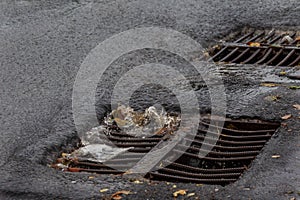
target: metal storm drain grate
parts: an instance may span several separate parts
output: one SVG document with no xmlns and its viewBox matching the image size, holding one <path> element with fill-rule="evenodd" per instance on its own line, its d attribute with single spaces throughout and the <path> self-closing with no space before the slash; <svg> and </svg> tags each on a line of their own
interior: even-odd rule
<svg viewBox="0 0 300 200">
<path fill-rule="evenodd" d="M 226 185 L 237 180 L 243 172 L 247 169 L 266 143 L 271 137 L 279 126 L 278 123 L 259 121 L 261 120 L 232 120 L 227 118 L 223 128 L 218 128 L 220 135 L 215 145 L 209 143 L 204 143 L 204 137 L 206 141 L 213 140 L 214 133 L 207 134 L 210 121 L 209 118 L 203 118 L 201 122 L 196 136 L 188 135 L 165 157 L 160 161 L 154 169 L 144 177 L 153 180 L 199 183 Z M 164 135 L 157 134 L 150 137 L 137 137 L 124 133 L 116 126 L 110 126 L 110 134 L 106 137 L 118 147 L 123 148 L 130 148 L 104 164 L 99 162 L 95 162 L 85 159 L 69 157 L 67 153 L 52 166 L 73 172 L 88 172 L 104 174 L 121 174 L 127 171 L 154 147 L 162 141 L 167 139 Z M 208 146 L 212 145 L 212 151 L 206 152 L 200 148 L 204 144 Z M 171 161 L 169 156 L 177 154 L 181 155 L 175 161 Z M 200 158 L 198 156 L 199 151 L 204 151 L 204 153 L 208 153 L 206 157 Z M 214 122 L 218 122 L 218 118 L 213 118 Z"/>
<path fill-rule="evenodd" d="M 213 56 L 209 59 L 215 62 L 235 63 L 246 64 L 264 64 L 274 66 L 295 66 L 300 65 L 300 31 L 288 32 L 276 31 L 272 30 L 270 31 L 244 31 L 239 35 L 243 35 L 240 38 L 232 42 L 223 42 L 219 45 L 214 46 L 209 52 L 210 56 Z"/>
</svg>

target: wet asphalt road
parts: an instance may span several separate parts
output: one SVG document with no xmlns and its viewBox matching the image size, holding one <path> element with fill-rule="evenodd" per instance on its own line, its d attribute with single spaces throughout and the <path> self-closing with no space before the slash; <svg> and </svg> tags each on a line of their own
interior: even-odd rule
<svg viewBox="0 0 300 200">
<path fill-rule="evenodd" d="M 77 140 L 72 117 L 72 89 L 76 74 L 82 62 L 88 54 L 97 44 L 115 34 L 135 27 L 152 26 L 168 27 L 189 35 L 205 47 L 215 40 L 232 31 L 248 26 L 257 28 L 268 27 L 299 29 L 300 23 L 300 4 L 299 0 L 231 1 L 227 0 L 219 1 L 170 1 L 122 1 L 106 0 L 97 2 L 80 0 L 26 1 L 11 1 L 1 0 L 0 5 L 0 103 L 0 125 L 1 129 L 0 140 L 0 199 L 99 199 L 107 194 L 99 193 L 99 189 L 109 188 L 107 195 L 121 189 L 130 190 L 135 193 L 127 197 L 131 199 L 172 199 L 172 193 L 175 189 L 165 183 L 151 183 L 135 184 L 122 177 L 97 176 L 89 181 L 89 174 L 77 174 L 63 173 L 46 167 L 62 148 L 69 149 Z M 265 77 L 256 78 L 265 70 L 252 69 L 245 73 L 239 71 L 235 79 L 224 77 L 227 89 L 228 107 L 228 114 L 233 117 L 246 116 L 278 121 L 285 114 L 292 113 L 294 117 L 286 122 L 291 132 L 282 127 L 254 162 L 249 170 L 236 182 L 226 187 L 205 185 L 200 187 L 193 184 L 177 184 L 177 189 L 188 189 L 202 199 L 284 199 L 299 198 L 300 184 L 300 133 L 299 111 L 294 110 L 292 105 L 299 102 L 300 90 L 291 90 L 283 86 L 262 93 L 258 86 Z M 274 103 L 265 100 L 265 96 L 273 94 L 282 96 L 281 101 Z M 274 160 L 270 157 L 275 153 L 279 153 L 282 158 Z M 253 95 L 249 97 L 245 95 L 247 90 L 251 90 Z M 287 79 L 286 84 L 300 84 Z M 126 60 L 126 62 L 139 62 L 134 60 Z"/>
</svg>

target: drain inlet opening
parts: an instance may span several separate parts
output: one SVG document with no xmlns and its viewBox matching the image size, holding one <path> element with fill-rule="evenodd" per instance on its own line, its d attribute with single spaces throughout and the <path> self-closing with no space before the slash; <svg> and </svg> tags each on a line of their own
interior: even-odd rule
<svg viewBox="0 0 300 200">
<path fill-rule="evenodd" d="M 239 34 L 239 38 L 231 40 L 229 39 L 225 41 L 221 42 L 210 49 L 208 53 L 211 57 L 210 60 L 219 63 L 219 62 L 224 63 L 251 64 L 263 64 L 273 66 L 287 66 L 292 67 L 300 65 L 300 31 L 286 31 L 264 30 L 263 31 L 257 30 L 247 29 L 249 30 L 244 30 Z"/>
<path fill-rule="evenodd" d="M 196 137 L 188 134 L 181 142 L 179 142 L 166 157 L 164 157 L 154 169 L 146 174 L 145 178 L 152 180 L 195 183 L 215 184 L 224 185 L 231 183 L 237 180 L 245 170 L 249 168 L 251 163 L 260 152 L 264 146 L 280 125 L 279 123 L 250 119 L 232 119 L 226 118 L 224 127 L 219 127 L 220 135 L 217 142 L 209 153 L 200 148 L 203 145 L 212 145 L 208 143 L 204 143 L 204 138 L 209 141 L 214 133 L 207 134 L 209 125 L 212 120 L 217 122 L 218 118 L 207 116 L 201 119 Z M 140 137 L 128 134 L 120 129 L 116 125 L 106 126 L 110 133 L 107 137 L 117 148 L 127 148 L 125 151 L 121 152 L 112 159 L 104 163 L 83 158 L 70 156 L 70 154 L 64 154 L 52 166 L 66 171 L 75 172 L 87 172 L 103 174 L 121 174 L 125 172 L 138 162 L 144 156 L 161 141 L 166 139 L 165 135 L 161 134 L 156 134 L 150 137 Z M 200 151 L 207 153 L 206 157 L 201 158 L 197 157 Z M 170 157 L 180 154 L 178 159 L 171 161 Z"/>
</svg>

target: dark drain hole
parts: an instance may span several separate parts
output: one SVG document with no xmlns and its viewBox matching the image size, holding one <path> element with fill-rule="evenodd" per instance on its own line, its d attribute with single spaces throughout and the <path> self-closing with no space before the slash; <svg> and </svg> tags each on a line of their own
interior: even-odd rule
<svg viewBox="0 0 300 200">
<path fill-rule="evenodd" d="M 260 152 L 263 147 L 271 137 L 279 126 L 279 123 L 268 122 L 257 120 L 248 120 L 242 119 L 238 120 L 226 119 L 225 124 L 223 128 L 219 127 L 221 133 L 217 142 L 208 153 L 206 157 L 200 159 L 198 156 L 199 151 L 206 151 L 201 149 L 202 144 L 209 146 L 211 143 L 203 143 L 206 135 L 206 141 L 213 140 L 214 133 L 207 134 L 208 127 L 210 122 L 209 117 L 201 120 L 197 135 L 193 138 L 191 135 L 187 135 L 166 157 L 162 159 L 158 166 L 144 177 L 153 180 L 181 182 L 201 183 L 226 185 L 237 180 L 244 171 L 249 168 L 251 163 Z M 70 159 L 66 157 L 59 158 L 53 166 L 58 168 L 60 164 L 67 164 L 68 167 L 63 170 L 74 172 L 87 172 L 103 174 L 122 174 L 141 159 L 147 153 L 164 138 L 158 135 L 147 138 L 138 138 L 122 132 L 115 127 L 109 127 L 113 129 L 108 137 L 117 147 L 131 147 L 133 148 L 117 156 L 105 164 L 78 159 Z M 180 157 L 174 162 L 170 161 L 170 157 L 180 153 Z M 215 125 L 218 121 L 217 118 L 213 120 Z M 138 155 L 132 153 L 138 153 Z"/>
<path fill-rule="evenodd" d="M 259 31 L 246 30 L 239 34 L 241 37 L 231 42 L 223 42 L 215 46 L 208 51 L 211 57 L 210 60 L 217 62 L 233 63 L 244 64 L 264 64 L 272 66 L 295 66 L 300 65 L 300 31 L 290 31 L 286 32 L 273 30 Z"/>
</svg>

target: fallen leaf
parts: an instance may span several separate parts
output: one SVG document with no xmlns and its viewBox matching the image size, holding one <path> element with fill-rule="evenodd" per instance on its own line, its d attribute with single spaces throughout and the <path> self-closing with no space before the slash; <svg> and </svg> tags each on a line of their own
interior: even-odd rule
<svg viewBox="0 0 300 200">
<path fill-rule="evenodd" d="M 237 130 L 237 127 L 232 124 L 228 124 L 226 128 L 233 130 Z"/>
<path fill-rule="evenodd" d="M 270 87 L 274 87 L 278 86 L 278 84 L 272 83 L 261 83 L 261 86 Z"/>
<path fill-rule="evenodd" d="M 199 187 L 203 186 L 203 184 L 196 184 L 197 187 Z"/>
<path fill-rule="evenodd" d="M 281 118 L 281 119 L 286 120 L 291 118 L 293 116 L 290 114 L 288 114 L 282 117 Z"/>
<path fill-rule="evenodd" d="M 292 106 L 298 110 L 300 110 L 300 105 L 299 104 L 296 104 Z"/>
<path fill-rule="evenodd" d="M 300 41 L 300 36 L 297 36 L 299 37 L 296 37 L 295 41 L 296 39 L 296 41 Z"/>
<path fill-rule="evenodd" d="M 266 96 L 264 99 L 268 101 L 278 101 L 281 97 L 277 95 L 269 95 L 271 96 Z"/>
<path fill-rule="evenodd" d="M 179 190 L 173 193 L 174 198 L 175 197 L 177 197 L 179 195 L 185 195 L 186 194 L 186 190 Z"/>
<path fill-rule="evenodd" d="M 287 123 L 281 123 L 282 128 L 283 127 L 287 127 Z"/>
<path fill-rule="evenodd" d="M 276 159 L 280 158 L 280 155 L 272 155 L 272 158 Z"/>
<path fill-rule="evenodd" d="M 207 58 L 211 57 L 210 56 L 208 52 L 204 52 L 204 56 Z"/>
<path fill-rule="evenodd" d="M 81 170 L 81 168 L 73 168 L 69 167 L 67 170 L 71 172 L 80 172 Z"/>
<path fill-rule="evenodd" d="M 131 194 L 131 191 L 123 190 L 116 192 L 111 196 L 111 199 L 115 200 L 119 200 L 123 198 L 119 195 L 123 194 L 127 195 Z"/>
<path fill-rule="evenodd" d="M 88 179 L 91 179 L 89 180 L 96 178 L 93 176 L 89 176 Z"/>
<path fill-rule="evenodd" d="M 283 76 L 287 74 L 287 72 L 283 71 L 282 70 L 279 74 Z"/>
<path fill-rule="evenodd" d="M 69 159 L 71 154 L 65 153 L 63 153 L 61 154 L 62 158 L 67 159 Z"/>
<path fill-rule="evenodd" d="M 119 195 L 115 195 L 115 196 L 110 199 L 116 200 L 119 200 L 123 198 Z"/>
<path fill-rule="evenodd" d="M 189 197 L 194 196 L 196 194 L 194 193 L 190 193 L 186 196 Z"/>
<path fill-rule="evenodd" d="M 106 192 L 109 190 L 106 188 L 103 189 L 99 190 L 101 193 Z"/>
<path fill-rule="evenodd" d="M 132 174 L 132 171 L 129 170 L 125 172 L 124 171 L 123 175 L 127 175 Z"/>
<path fill-rule="evenodd" d="M 290 86 L 289 89 L 294 89 L 292 90 L 300 89 L 300 86 Z"/>
<path fill-rule="evenodd" d="M 251 42 L 247 43 L 249 46 L 254 47 L 260 47 L 261 46 L 260 43 L 256 42 Z"/>
</svg>

